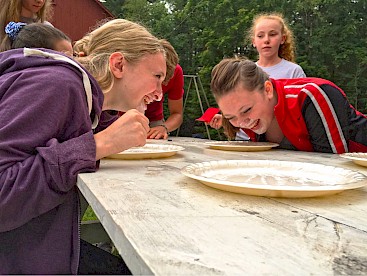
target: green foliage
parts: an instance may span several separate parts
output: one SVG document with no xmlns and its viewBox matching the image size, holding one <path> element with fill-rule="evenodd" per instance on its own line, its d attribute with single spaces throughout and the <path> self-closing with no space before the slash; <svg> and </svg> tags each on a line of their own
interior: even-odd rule
<svg viewBox="0 0 367 276">
<path fill-rule="evenodd" d="M 122 18 L 123 8 L 125 1 L 126 0 L 106 0 L 108 1 L 104 2 L 103 3 L 109 11 L 117 17 L 120 18 Z"/>
<path fill-rule="evenodd" d="M 246 56 L 256 61 L 257 55 L 249 42 L 245 40 L 245 35 L 251 24 L 252 19 L 257 13 L 272 12 L 279 12 L 283 14 L 290 25 L 295 37 L 297 46 L 297 62 L 301 65 L 308 76 L 322 77 L 331 80 L 344 90 L 352 104 L 363 113 L 367 113 L 367 94 L 363 91 L 367 90 L 367 57 L 366 53 L 367 43 L 365 36 L 367 32 L 367 4 L 365 0 L 219 0 L 168 0 L 164 1 L 154 0 L 108 0 L 105 4 L 113 13 L 125 18 L 142 23 L 150 29 L 153 33 L 170 41 L 180 56 L 180 62 L 185 74 L 199 75 L 211 106 L 217 106 L 210 92 L 210 73 L 214 65 L 218 63 L 223 57 L 229 57 L 237 54 Z M 195 123 L 195 118 L 199 117 L 201 112 L 195 90 L 191 90 L 185 110 L 185 125 L 193 125 L 193 133 L 206 133 L 203 123 Z M 217 137 L 216 131 L 212 129 L 213 135 Z"/>
<path fill-rule="evenodd" d="M 98 220 L 93 210 L 90 206 L 88 206 L 83 216 L 82 221 Z"/>
</svg>

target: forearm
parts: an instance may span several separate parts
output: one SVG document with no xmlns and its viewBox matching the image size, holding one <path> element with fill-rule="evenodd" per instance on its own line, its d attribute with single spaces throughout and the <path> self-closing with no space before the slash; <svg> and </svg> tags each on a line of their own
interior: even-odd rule
<svg viewBox="0 0 367 276">
<path fill-rule="evenodd" d="M 183 114 L 179 113 L 174 113 L 169 116 L 165 122 L 165 126 L 167 127 L 169 133 L 175 130 L 179 127 L 180 127 L 183 121 Z"/>
</svg>

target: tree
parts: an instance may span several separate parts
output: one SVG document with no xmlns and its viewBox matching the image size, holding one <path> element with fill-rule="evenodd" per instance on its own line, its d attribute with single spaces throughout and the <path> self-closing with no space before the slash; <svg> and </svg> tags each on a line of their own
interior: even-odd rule
<svg viewBox="0 0 367 276">
<path fill-rule="evenodd" d="M 367 43 L 365 36 L 367 29 L 367 5 L 366 0 L 242 0 L 170 0 L 163 1 L 155 0 L 127 0 L 123 1 L 107 0 L 106 4 L 113 6 L 125 18 L 140 22 L 151 29 L 153 33 L 170 41 L 180 56 L 180 63 L 186 74 L 199 74 L 211 105 L 215 106 L 215 101 L 211 95 L 209 87 L 211 69 L 224 57 L 229 57 L 235 54 L 245 55 L 256 61 L 258 55 L 245 38 L 245 33 L 251 25 L 252 19 L 256 14 L 266 12 L 280 12 L 284 15 L 291 27 L 295 36 L 297 45 L 297 61 L 303 68 L 308 76 L 313 76 L 325 78 L 334 82 L 344 90 L 350 100 L 360 111 L 367 113 L 367 96 L 364 92 L 367 88 L 367 57 L 366 53 Z M 188 106 L 189 120 L 193 120 L 201 115 L 198 106 L 197 98 L 189 99 Z"/>
<path fill-rule="evenodd" d="M 103 3 L 109 11 L 113 14 L 118 18 L 122 18 L 123 12 L 123 8 L 125 1 L 126 0 L 107 0 L 103 2 Z"/>
</svg>

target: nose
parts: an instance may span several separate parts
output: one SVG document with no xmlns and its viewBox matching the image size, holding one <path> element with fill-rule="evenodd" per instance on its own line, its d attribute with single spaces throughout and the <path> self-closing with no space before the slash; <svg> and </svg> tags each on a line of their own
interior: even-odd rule
<svg viewBox="0 0 367 276">
<path fill-rule="evenodd" d="M 267 35 L 264 36 L 264 41 L 265 43 L 269 43 L 269 36 Z"/>
<path fill-rule="evenodd" d="M 242 128 L 248 128 L 250 125 L 251 127 L 251 125 L 253 121 L 249 118 L 245 118 L 239 123 L 239 127 Z"/>
<path fill-rule="evenodd" d="M 153 97 L 154 101 L 160 101 L 162 98 L 163 94 L 161 86 L 159 86 L 161 87 L 154 92 L 153 93 Z"/>
</svg>

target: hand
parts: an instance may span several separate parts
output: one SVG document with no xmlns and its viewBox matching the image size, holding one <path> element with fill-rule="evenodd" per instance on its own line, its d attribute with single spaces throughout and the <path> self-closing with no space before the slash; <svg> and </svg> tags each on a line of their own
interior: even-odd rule
<svg viewBox="0 0 367 276">
<path fill-rule="evenodd" d="M 150 129 L 147 134 L 147 138 L 150 139 L 166 139 L 168 138 L 168 134 L 166 128 L 163 126 L 157 126 Z"/>
<path fill-rule="evenodd" d="M 132 147 L 140 146 L 144 146 L 146 142 L 147 133 L 149 130 L 149 120 L 141 113 L 134 109 L 128 111 L 119 118 L 106 129 L 94 135 L 96 143 L 96 160 L 97 160 L 106 156 L 117 153 L 123 151 Z"/>
<path fill-rule="evenodd" d="M 221 114 L 215 114 L 209 123 L 209 125 L 213 128 L 218 129 L 222 127 L 222 120 L 223 118 Z"/>
</svg>

